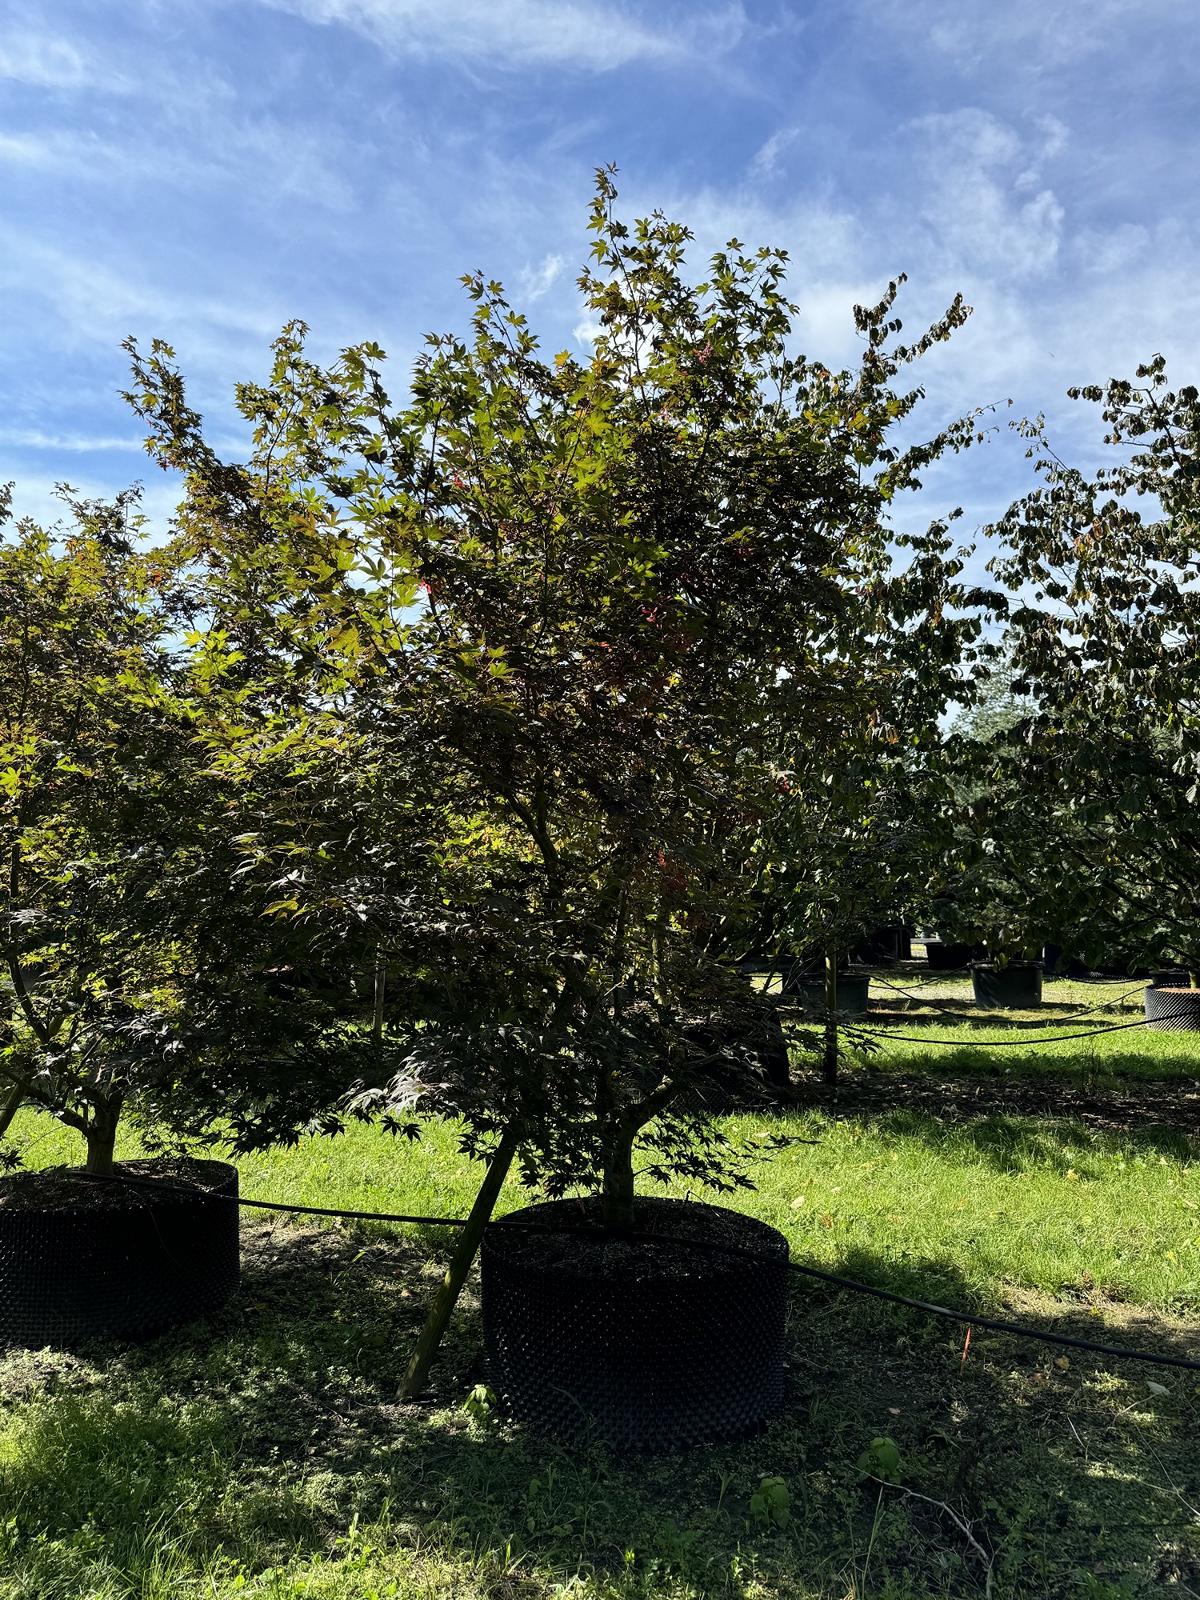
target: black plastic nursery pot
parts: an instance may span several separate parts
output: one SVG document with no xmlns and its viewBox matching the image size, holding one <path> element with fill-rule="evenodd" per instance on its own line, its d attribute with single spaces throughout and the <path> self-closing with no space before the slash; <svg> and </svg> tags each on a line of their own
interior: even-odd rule
<svg viewBox="0 0 1200 1600">
<path fill-rule="evenodd" d="M 1144 1008 L 1148 1027 L 1161 1030 L 1200 1031 L 1200 989 L 1179 985 L 1152 984 L 1144 991 Z"/>
<path fill-rule="evenodd" d="M 824 1012 L 826 1008 L 826 989 L 824 976 L 802 974 L 785 977 L 780 999 L 798 1002 L 807 1010 Z M 852 1015 L 861 1015 L 867 1013 L 869 1001 L 869 975 L 842 972 L 837 977 L 837 1012 Z"/>
<path fill-rule="evenodd" d="M 1082 979 L 1087 977 L 1089 970 L 1085 962 L 1066 952 L 1061 945 L 1050 943 L 1043 946 L 1042 957 L 1044 972 L 1044 979 L 1048 981 L 1061 978 Z"/>
<path fill-rule="evenodd" d="M 976 944 L 935 940 L 926 940 L 925 947 L 927 964 L 931 969 L 946 971 L 964 969 L 976 957 L 980 954 L 980 946 Z"/>
<path fill-rule="evenodd" d="M 863 939 L 856 951 L 856 959 L 869 964 L 892 964 L 911 959 L 911 929 L 903 924 L 872 929 Z"/>
<path fill-rule="evenodd" d="M 97 1338 L 141 1339 L 217 1311 L 239 1282 L 237 1169 L 218 1161 L 165 1159 L 124 1162 L 119 1171 L 139 1180 L 158 1179 L 162 1185 L 85 1178 L 76 1168 L 23 1172 L 0 1179 L 0 1345 L 68 1347 Z"/>
<path fill-rule="evenodd" d="M 482 1313 L 489 1381 L 514 1419 L 561 1440 L 598 1439 L 625 1450 L 664 1451 L 745 1436 L 765 1424 L 783 1403 L 785 1328 L 788 1293 L 788 1242 L 776 1229 L 725 1208 L 667 1199 L 640 1198 L 632 1237 L 606 1233 L 599 1226 L 599 1201 L 553 1201 L 526 1208 L 486 1230 L 481 1252 Z M 537 1232 L 513 1224 L 538 1224 Z"/>
<path fill-rule="evenodd" d="M 973 963 L 971 969 L 975 1004 L 987 1008 L 1025 1008 L 1040 1005 L 1042 998 L 1043 964 L 1039 961 L 1015 961 L 1002 966 L 985 962 Z"/>
<path fill-rule="evenodd" d="M 765 998 L 757 1015 L 752 1014 L 737 1028 L 695 1028 L 687 1030 L 689 1038 L 707 1051 L 726 1053 L 729 1063 L 742 1063 L 748 1058 L 755 1062 L 767 1083 L 778 1089 L 785 1089 L 791 1080 L 787 1041 L 773 997 Z M 743 1079 L 739 1065 L 728 1076 L 728 1088 L 735 1098 Z M 721 1064 L 718 1060 L 714 1070 L 714 1083 L 722 1081 Z"/>
</svg>

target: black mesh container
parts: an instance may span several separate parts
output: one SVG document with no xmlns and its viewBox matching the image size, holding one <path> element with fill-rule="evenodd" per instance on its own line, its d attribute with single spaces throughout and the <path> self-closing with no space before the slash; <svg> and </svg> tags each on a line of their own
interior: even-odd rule
<svg viewBox="0 0 1200 1600">
<path fill-rule="evenodd" d="M 722 1208 L 664 1199 L 640 1199 L 635 1239 L 605 1236 L 596 1225 L 597 1202 L 560 1201 L 529 1207 L 507 1221 L 563 1225 L 563 1231 L 533 1233 L 499 1223 L 486 1230 L 481 1253 L 482 1309 L 489 1379 L 513 1418 L 561 1440 L 598 1439 L 625 1450 L 664 1451 L 743 1436 L 760 1428 L 783 1403 L 788 1245 L 782 1234 L 759 1221 Z M 731 1249 L 753 1253 L 753 1258 L 726 1253 Z"/>
<path fill-rule="evenodd" d="M 123 1163 L 123 1170 L 141 1179 L 161 1176 L 164 1185 L 105 1183 L 99 1197 L 91 1181 L 59 1172 L 25 1173 L 0 1181 L 0 1232 L 0 1345 L 70 1347 L 94 1338 L 141 1339 L 218 1310 L 239 1282 L 238 1173 L 231 1165 L 213 1161 Z M 10 1185 L 22 1185 L 19 1197 L 12 1194 Z"/>
<path fill-rule="evenodd" d="M 1159 1030 L 1190 1031 L 1200 1030 L 1200 991 L 1188 988 L 1151 985 L 1144 992 L 1145 1016 L 1149 1027 Z"/>
</svg>

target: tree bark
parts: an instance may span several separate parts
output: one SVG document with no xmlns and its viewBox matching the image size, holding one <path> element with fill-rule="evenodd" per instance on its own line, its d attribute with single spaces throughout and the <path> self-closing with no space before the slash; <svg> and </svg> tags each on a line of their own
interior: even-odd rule
<svg viewBox="0 0 1200 1600">
<path fill-rule="evenodd" d="M 636 1129 L 623 1125 L 609 1141 L 605 1154 L 602 1190 L 602 1217 L 605 1228 L 611 1231 L 629 1231 L 633 1228 L 635 1196 L 632 1153 Z"/>
<path fill-rule="evenodd" d="M 114 1170 L 115 1143 L 119 1116 L 119 1107 L 104 1103 L 93 1106 L 91 1119 L 86 1130 L 87 1155 L 86 1170 L 89 1175 L 102 1178 L 112 1178 Z"/>
<path fill-rule="evenodd" d="M 25 1084 L 15 1084 L 0 1104 L 0 1138 L 3 1138 L 21 1106 L 25 1096 Z"/>
<path fill-rule="evenodd" d="M 453 1311 L 519 1144 L 519 1129 L 514 1125 L 506 1129 L 492 1158 L 474 1202 L 465 1227 L 461 1230 L 447 1270 L 433 1302 L 402 1382 L 402 1398 L 412 1398 L 422 1391 Z"/>
</svg>

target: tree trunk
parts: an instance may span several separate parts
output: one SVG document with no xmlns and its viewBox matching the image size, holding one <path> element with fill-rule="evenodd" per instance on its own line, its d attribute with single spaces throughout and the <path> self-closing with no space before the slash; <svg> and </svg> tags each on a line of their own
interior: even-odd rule
<svg viewBox="0 0 1200 1600">
<path fill-rule="evenodd" d="M 95 1105 L 86 1131 L 87 1153 L 86 1171 L 89 1175 L 102 1178 L 112 1178 L 114 1170 L 114 1153 L 119 1114 L 119 1107 L 105 1103 Z"/>
<path fill-rule="evenodd" d="M 374 963 L 373 1003 L 372 1026 L 372 1042 L 377 1051 L 382 1044 L 384 1015 L 386 996 L 386 965 L 382 948 L 376 944 Z"/>
<path fill-rule="evenodd" d="M 488 1167 L 465 1226 L 460 1233 L 447 1270 L 429 1311 L 427 1319 L 407 1369 L 401 1388 L 402 1398 L 412 1398 L 423 1390 L 452 1313 L 509 1170 L 519 1142 L 518 1130 L 515 1125 L 506 1129 Z"/>
<path fill-rule="evenodd" d="M 602 1214 L 604 1226 L 611 1231 L 630 1231 L 634 1224 L 634 1178 L 632 1154 L 636 1129 L 623 1127 L 609 1141 L 605 1154 L 602 1193 Z"/>
<path fill-rule="evenodd" d="M 825 1083 L 832 1085 L 837 1083 L 838 1076 L 837 977 L 837 952 L 827 952 L 825 959 L 825 995 L 826 1013 L 823 1058 L 823 1079 Z"/>
<path fill-rule="evenodd" d="M 0 1104 L 0 1138 L 3 1138 L 21 1106 L 24 1100 L 25 1088 L 24 1084 L 17 1084 L 12 1087 L 9 1093 Z"/>
</svg>

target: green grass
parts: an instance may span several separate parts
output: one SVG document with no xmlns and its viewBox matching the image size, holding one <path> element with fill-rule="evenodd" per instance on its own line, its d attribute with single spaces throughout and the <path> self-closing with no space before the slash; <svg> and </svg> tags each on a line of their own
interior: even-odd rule
<svg viewBox="0 0 1200 1600">
<path fill-rule="evenodd" d="M 879 1282 L 911 1278 L 911 1264 L 919 1261 L 922 1277 L 966 1282 L 979 1304 L 999 1305 L 1009 1284 L 1051 1291 L 1067 1289 L 1167 1310 L 1200 1311 L 1200 1143 L 1163 1126 L 1120 1134 L 1090 1130 L 1079 1123 L 998 1113 L 955 1123 L 901 1107 L 879 1114 L 833 1116 L 816 1110 L 767 1119 L 745 1116 L 727 1119 L 727 1127 L 752 1151 L 758 1135 L 783 1133 L 817 1141 L 750 1166 L 757 1190 L 737 1196 L 736 1204 L 784 1231 L 796 1257 L 829 1268 L 855 1257 L 870 1257 Z M 401 1210 L 434 1215 L 464 1215 L 480 1179 L 480 1169 L 458 1153 L 454 1126 L 434 1120 L 419 1145 L 358 1125 L 336 1140 L 311 1138 L 294 1148 L 239 1158 L 242 1190 L 248 1197 L 361 1210 Z M 44 1119 L 24 1117 L 12 1141 L 33 1167 L 71 1159 L 73 1135 Z M 510 1180 L 499 1210 L 526 1203 L 526 1194 Z M 436 1242 L 436 1230 L 408 1230 Z"/>
<path fill-rule="evenodd" d="M 873 1032 L 860 1056 L 879 1069 L 929 1070 L 1018 1079 L 1064 1076 L 1086 1086 L 1117 1086 L 1124 1080 L 1151 1079 L 1200 1080 L 1200 1035 L 1129 1027 L 1110 1032 L 1099 1031 L 1109 1024 L 1063 1023 L 1061 1027 L 1044 1027 L 1045 1014 L 1011 1013 L 1002 1020 L 987 1014 L 976 1023 L 957 1024 L 923 1015 L 905 1016 L 884 1022 L 869 1015 L 862 1023 Z M 1060 1040 L 1060 1034 L 1085 1036 Z M 952 1040 L 950 1045 L 932 1041 Z"/>
<path fill-rule="evenodd" d="M 1067 1079 L 1084 1086 L 1114 1088 L 1133 1080 L 1193 1080 L 1200 1084 L 1200 1035 L 1133 1026 L 1143 1015 L 1143 985 L 1128 979 L 1080 982 L 1063 979 L 1045 984 L 1042 1005 L 1034 1009 L 992 1010 L 975 1006 L 969 977 L 902 971 L 873 973 L 869 1014 L 852 1021 L 849 1037 L 860 1061 L 882 1071 L 927 1072 L 1013 1079 Z"/>
<path fill-rule="evenodd" d="M 729 1448 L 645 1461 L 551 1446 L 499 1421 L 480 1426 L 460 1409 L 478 1375 L 478 1309 L 470 1293 L 454 1322 L 431 1406 L 398 1404 L 399 1376 L 446 1243 L 434 1230 L 289 1223 L 246 1211 L 244 1290 L 214 1322 L 134 1348 L 11 1353 L 0 1362 L 0 1600 L 413 1600 L 426 1596 L 667 1600 L 903 1600 L 980 1594 L 1035 1600 L 1200 1595 L 1200 1384 L 1194 1375 L 1057 1352 L 1016 1339 L 976 1333 L 964 1361 L 962 1328 L 798 1280 L 790 1327 L 791 1396 L 786 1414 L 757 1439 Z M 759 1188 L 734 1202 L 784 1229 L 796 1258 L 905 1291 L 1133 1345 L 1200 1353 L 1200 1143 L 1179 1128 L 1197 1123 L 1180 1035 L 1139 1033 L 1146 1070 L 1120 1081 L 1069 1055 L 1037 1081 L 1012 1072 L 1005 1051 L 964 1048 L 974 1067 L 915 1046 L 901 1061 L 854 1066 L 837 1098 L 773 1118 L 737 1116 L 727 1126 L 746 1140 L 783 1130 L 816 1140 L 754 1167 Z M 480 1177 L 448 1125 L 434 1122 L 419 1146 L 366 1129 L 239 1161 L 244 1194 L 323 1205 L 462 1214 Z M 30 1166 L 78 1158 L 71 1136 L 42 1117 L 23 1116 L 15 1134 Z M 748 1514 L 761 1475 L 784 1477 L 793 1509 L 787 1528 L 763 1529 Z M 901 1484 L 884 1488 L 858 1471 L 858 1456 L 881 1433 L 901 1447 Z M 1048 1080 L 1052 1115 L 1024 1104 Z M 525 1198 L 510 1184 L 504 1209 Z"/>
</svg>

